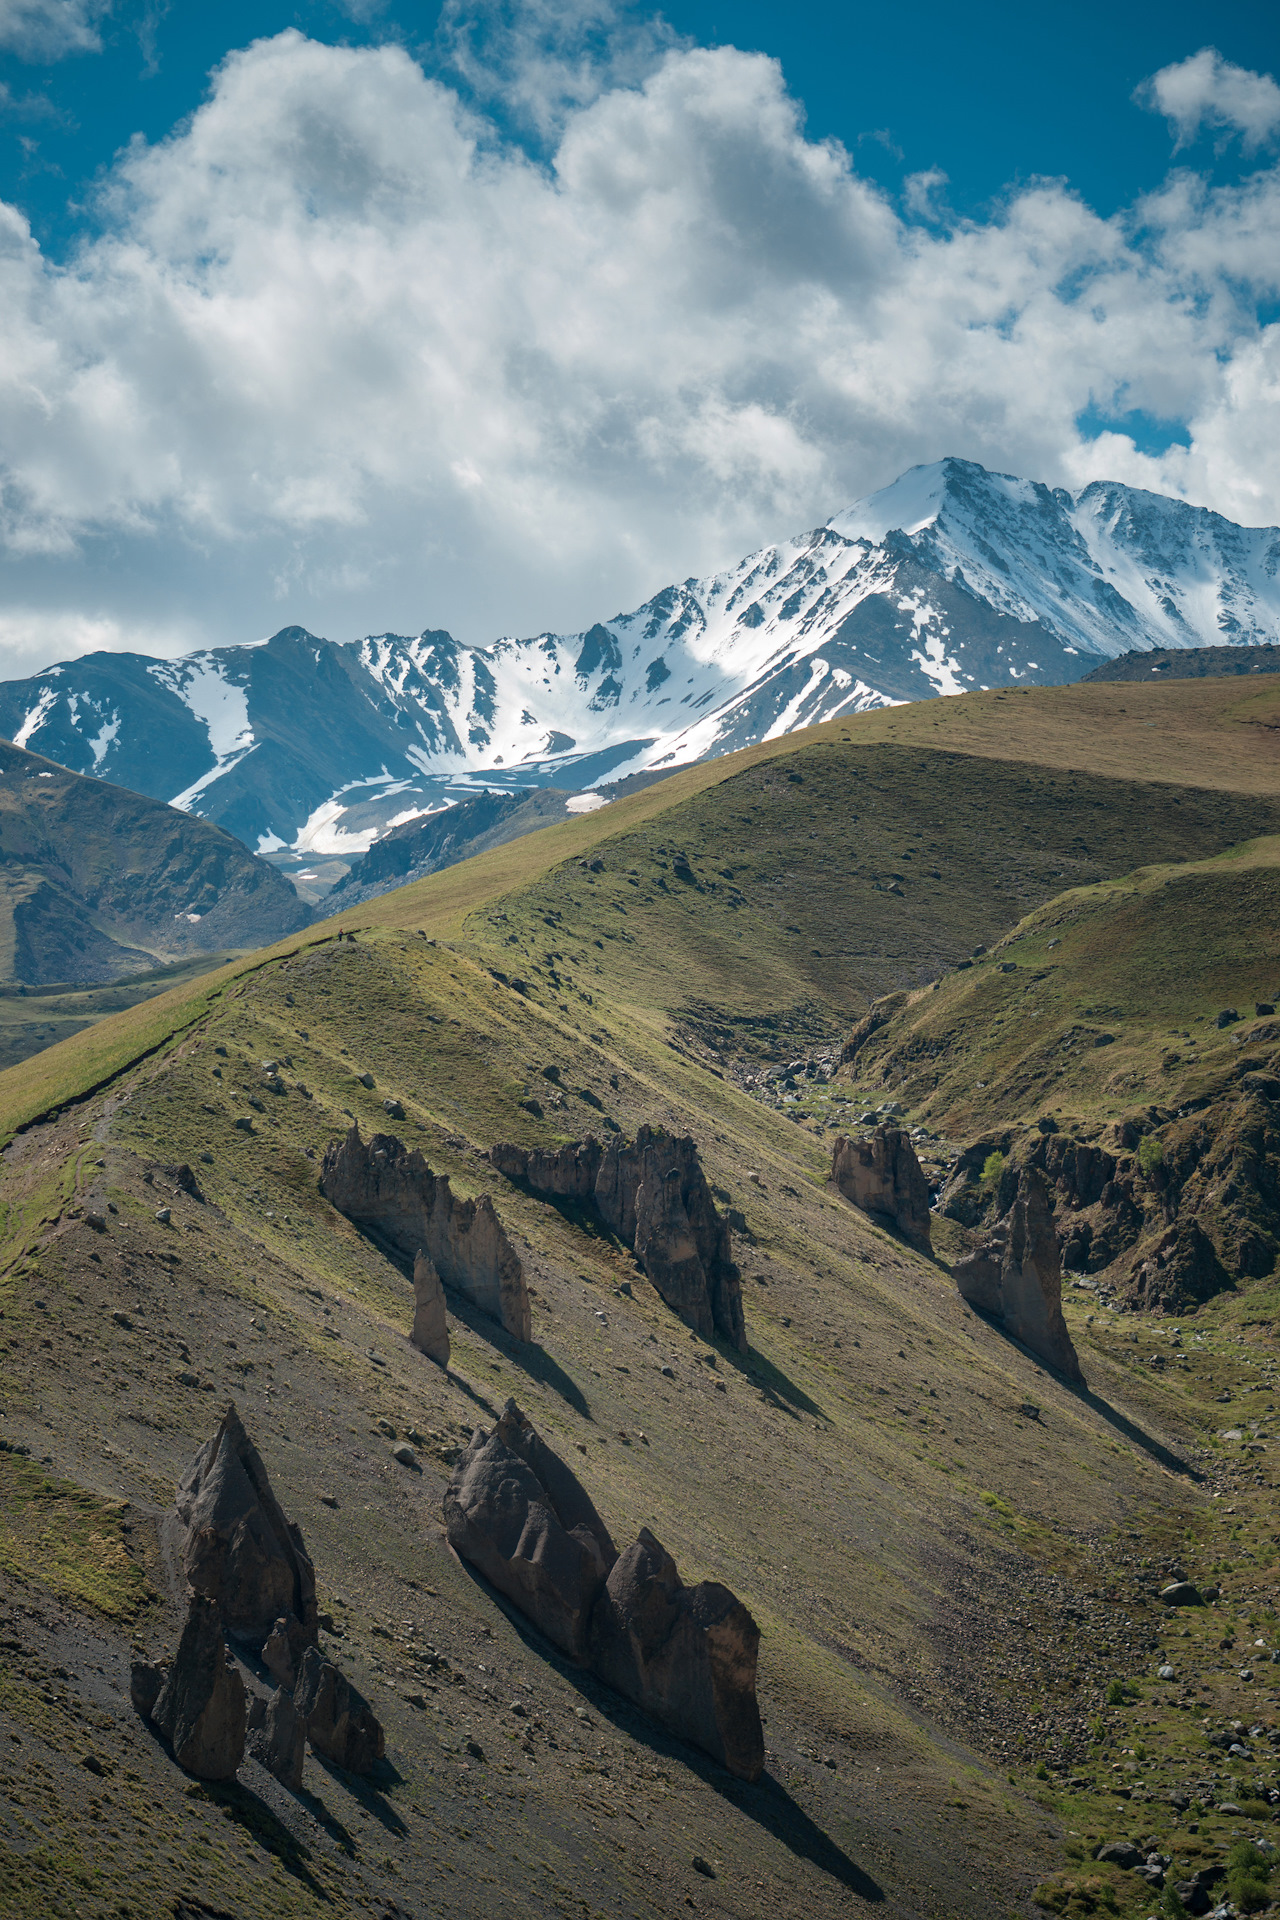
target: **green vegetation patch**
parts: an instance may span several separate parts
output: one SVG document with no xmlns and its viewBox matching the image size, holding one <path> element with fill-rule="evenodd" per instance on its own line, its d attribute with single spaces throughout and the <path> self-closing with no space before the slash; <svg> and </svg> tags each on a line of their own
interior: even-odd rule
<svg viewBox="0 0 1280 1920">
<path fill-rule="evenodd" d="M 66 1602 L 123 1621 L 136 1621 L 156 1599 L 142 1570 L 133 1563 L 126 1546 L 127 1505 L 109 1502 L 70 1482 L 48 1476 L 36 1465 L 18 1454 L 0 1452 L 0 1572 L 23 1583 L 39 1585 Z"/>
</svg>

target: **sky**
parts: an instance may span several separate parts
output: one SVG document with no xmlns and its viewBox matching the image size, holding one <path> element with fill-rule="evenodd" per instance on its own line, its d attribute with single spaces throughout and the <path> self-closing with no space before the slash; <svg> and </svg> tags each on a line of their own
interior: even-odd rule
<svg viewBox="0 0 1280 1920">
<path fill-rule="evenodd" d="M 827 517 L 916 464 L 954 454 L 1066 488 L 1107 477 L 1181 496 L 1252 526 L 1280 523 L 1280 19 L 1268 4 L 1125 3 L 833 6 L 690 0 L 659 15 L 612 0 L 508 0 L 502 5 L 228 1 L 213 10 L 145 0 L 0 0 L 0 676 L 12 677 L 98 646 L 169 654 L 302 625 L 332 638 L 444 626 L 466 641 L 582 627 Z"/>
</svg>

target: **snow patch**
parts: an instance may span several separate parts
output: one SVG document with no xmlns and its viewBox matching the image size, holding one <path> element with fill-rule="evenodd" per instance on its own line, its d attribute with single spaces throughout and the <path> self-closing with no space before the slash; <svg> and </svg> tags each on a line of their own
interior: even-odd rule
<svg viewBox="0 0 1280 1920">
<path fill-rule="evenodd" d="M 611 803 L 604 796 L 594 793 L 582 793 L 571 797 L 566 803 L 566 812 L 572 815 L 580 815 L 594 812 Z"/>
<path fill-rule="evenodd" d="M 21 728 L 13 735 L 13 745 L 25 750 L 34 733 L 38 731 L 56 698 L 56 691 L 50 687 L 42 690 L 35 704 L 25 716 Z"/>
</svg>

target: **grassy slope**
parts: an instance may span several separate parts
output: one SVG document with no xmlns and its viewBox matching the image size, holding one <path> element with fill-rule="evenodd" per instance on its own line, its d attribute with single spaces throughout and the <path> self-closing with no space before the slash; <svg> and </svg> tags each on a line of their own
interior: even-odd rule
<svg viewBox="0 0 1280 1920">
<path fill-rule="evenodd" d="M 38 1683 L 59 1664 L 104 1667 L 92 1735 L 116 1768 L 103 1893 L 173 1887 L 176 1861 L 200 1862 L 200 1891 L 243 1914 L 350 1910 L 388 1888 L 413 1911 L 669 1913 L 693 1903 L 736 1914 L 880 1910 L 907 1915 L 1024 1910 L 1027 1885 L 1059 1858 L 1057 1833 L 1098 1831 L 1104 1804 L 1027 1777 L 1040 1756 L 1079 1767 L 1101 1699 L 1098 1668 L 1137 1682 L 1152 1663 L 1140 1559 L 1210 1535 L 1211 1509 L 1134 1431 L 1186 1448 L 1203 1437 L 1209 1370 L 1165 1378 L 1133 1367 L 1121 1335 L 1068 1308 L 1096 1400 L 1071 1397 L 964 1310 L 944 1272 L 898 1247 L 825 1192 L 823 1144 L 691 1057 L 671 1018 L 740 1002 L 749 1039 L 800 1007 L 832 1021 L 878 984 L 823 948 L 845 892 L 863 890 L 848 927 L 890 900 L 939 940 L 953 905 L 883 895 L 798 846 L 788 912 L 811 936 L 797 952 L 765 887 L 794 828 L 772 812 L 775 845 L 730 818 L 744 782 L 796 749 L 790 742 L 676 780 L 372 904 L 354 946 L 318 931 L 95 1028 L 0 1078 L 10 1125 L 159 1045 L 108 1094 L 18 1138 L 4 1170 L 2 1433 L 48 1455 L 51 1474 L 156 1515 L 227 1393 L 240 1399 L 288 1508 L 302 1522 L 351 1663 L 386 1719 L 400 1784 L 375 1797 L 311 1768 L 319 1831 L 257 1774 L 220 1819 L 216 1796 L 185 1796 L 171 1768 L 130 1725 L 110 1618 L 39 1602 L 24 1674 L 0 1699 L 19 1737 L 6 1782 L 44 1795 L 42 1841 L 55 1855 L 93 1847 L 93 1784 L 56 1780 L 56 1755 L 84 1733 L 83 1707 L 50 1705 Z M 575 1462 L 619 1538 L 652 1523 L 687 1573 L 723 1577 L 751 1604 L 765 1631 L 761 1676 L 772 1785 L 740 1791 L 594 1694 L 541 1658 L 442 1550 L 437 1520 L 447 1447 L 510 1391 Z M 475 1155 L 496 1137 L 571 1138 L 599 1121 L 573 1089 L 589 1090 L 624 1127 L 655 1119 L 696 1132 L 712 1179 L 746 1215 L 754 1241 L 742 1246 L 752 1356 L 744 1366 L 688 1337 L 616 1249 L 501 1185 Z M 515 1350 L 478 1316 L 456 1324 L 454 1381 L 408 1349 L 409 1287 L 319 1200 L 311 1157 L 354 1115 L 376 1126 L 385 1094 L 405 1102 L 404 1133 L 466 1193 L 487 1186 L 519 1235 L 536 1292 L 533 1351 Z M 1146 776 L 1210 788 L 1218 734 L 1241 724 L 1213 701 L 1169 713 L 1139 756 Z M 900 755 L 912 729 L 946 726 L 952 702 L 802 739 L 793 766 L 833 809 L 846 766 L 839 735 Z M 989 729 L 1047 757 L 1045 704 L 1070 690 L 989 700 L 967 726 L 968 754 L 991 758 Z M 992 917 L 1042 880 L 1031 859 L 1062 794 L 1047 787 L 1027 837 L 978 905 Z M 687 829 L 699 885 L 732 825 L 743 906 L 658 868 Z M 160 1228 L 146 1165 L 184 1157 L 196 1165 L 213 1207 L 169 1197 L 175 1224 Z M 1220 1379 L 1260 1365 L 1234 1302 L 1203 1321 Z M 1076 744 L 1054 743 L 1059 766 L 1116 757 L 1096 708 L 1067 711 Z M 1099 1640 L 1063 1612 L 1101 1579 L 1126 1600 Z M 377 1420 L 424 1434 L 422 1480 L 392 1465 Z M 412 1650 L 422 1636 L 447 1652 L 466 1684 L 433 1692 Z M 10 1911 L 56 1911 L 42 1865 L 26 1860 Z M 1059 1673 L 1079 1654 L 1080 1690 L 1047 1696 L 1037 1640 L 1053 1638 Z M 158 1594 L 143 1624 L 166 1633 L 163 1568 L 144 1524 L 136 1549 Z M 518 1104 L 560 1065 L 567 1101 L 537 1123 Z M 74 1211 L 85 1192 L 111 1196 L 119 1211 L 106 1236 L 90 1234 Z M 514 1742 L 507 1703 L 517 1692 L 534 1706 L 533 1758 Z M 289 1057 L 283 1099 L 259 1091 L 257 1060 Z M 1159 1738 L 1188 1753 L 1186 1715 L 1169 1710 Z M 525 997 L 493 979 L 515 956 L 534 991 Z M 542 868 L 602 850 L 602 873 Z M 714 1885 L 689 1870 L 696 1850 L 720 1870 Z M 1013 1591 L 1032 1646 L 1004 1618 Z M 1199 831 L 1223 834 L 1230 819 L 1209 809 Z M 11 1877 L 22 1834 L 4 1831 Z M 212 1393 L 179 1384 L 194 1368 Z"/>
<path fill-rule="evenodd" d="M 884 1072 L 912 1112 L 954 1136 L 978 1133 L 989 1125 L 1032 1121 L 1042 1111 L 1088 1124 L 1149 1103 L 1176 1110 L 1216 1092 L 1232 1076 L 1258 1001 L 1273 1002 L 1280 987 L 1280 839 L 1270 836 L 1243 843 L 1224 855 L 1183 865 L 1143 867 L 1120 880 L 1064 893 L 1026 917 L 973 969 L 949 974 L 935 990 L 918 995 L 858 1058 L 858 1071 L 879 1083 Z M 1242 1023 L 1219 1031 L 1215 1015 L 1229 1005 L 1243 1016 Z"/>
</svg>

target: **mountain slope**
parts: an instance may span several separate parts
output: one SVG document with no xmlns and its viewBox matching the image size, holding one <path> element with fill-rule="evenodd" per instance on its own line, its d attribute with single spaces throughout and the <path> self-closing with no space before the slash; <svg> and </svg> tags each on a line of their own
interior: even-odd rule
<svg viewBox="0 0 1280 1920">
<path fill-rule="evenodd" d="M 152 969 L 155 963 L 256 944 L 303 927 L 310 916 L 285 881 L 222 829 L 131 792 L 71 773 L 42 758 L 0 742 L 0 984 L 101 984 Z"/>
<path fill-rule="evenodd" d="M 255 645 L 214 649 L 171 662 L 97 653 L 0 687 L 0 731 L 78 771 L 95 773 L 214 819 L 259 851 L 354 856 L 389 829 L 485 787 L 524 792 L 547 785 L 576 790 L 640 770 L 691 763 L 843 715 L 986 686 L 1063 683 L 1127 649 L 1271 644 L 1280 639 L 1280 530 L 1240 528 L 1205 510 L 1108 482 L 1068 494 L 951 458 L 913 471 L 811 532 L 763 549 L 723 572 L 669 586 L 639 608 L 575 633 L 501 639 L 484 648 L 462 646 L 440 630 L 336 644 L 291 627 Z"/>
<path fill-rule="evenodd" d="M 874 715 L 696 769 L 394 892 L 0 1075 L 3 1130 L 34 1117 L 36 1089 L 61 1113 L 15 1136 L 0 1163 L 0 1470 L 6 1660 L 0 1781 L 42 1835 L 0 1825 L 0 1913 L 51 1914 L 89 1854 L 101 1903 L 162 1911 L 183 1899 L 244 1917 L 400 1914 L 815 1915 L 1028 1915 L 1038 1882 L 1061 1911 L 1151 1912 L 1151 1887 L 1087 1852 L 1133 1827 L 1185 1863 L 1215 1866 L 1242 1823 L 1212 1807 L 1181 1816 L 1170 1797 L 1207 1771 L 1204 1729 L 1270 1711 L 1221 1650 L 1233 1627 L 1267 1637 L 1273 1515 L 1249 1454 L 1227 1451 L 1217 1399 L 1274 1373 L 1271 1295 L 1205 1309 L 1179 1357 L 1144 1315 L 1114 1324 L 1079 1294 L 1065 1306 L 1090 1389 L 1074 1394 L 964 1307 L 946 1270 L 872 1227 L 825 1185 L 837 1080 L 820 1123 L 754 1097 L 699 1010 L 738 1010 L 745 1050 L 791 1052 L 786 1012 L 804 1003 L 830 1032 L 884 980 L 927 967 L 1055 886 L 1055 860 L 1077 881 L 1175 837 L 1217 846 L 1280 799 L 1280 772 L 1203 750 L 1239 688 L 1199 682 L 993 695 L 943 709 L 957 731 L 969 707 L 977 752 L 934 738 L 937 707 Z M 457 1444 L 511 1394 L 570 1461 L 621 1540 L 651 1525 L 690 1577 L 726 1580 L 759 1620 L 768 1770 L 757 1788 L 734 1783 L 559 1660 L 444 1548 L 439 1502 Z M 141 1730 L 128 1703 L 130 1645 L 171 1646 L 178 1612 L 160 1532 L 177 1477 L 234 1398 L 316 1563 L 327 1647 L 387 1725 L 389 1770 L 365 1783 L 309 1760 L 303 1799 L 250 1765 L 226 1788 L 196 1787 Z M 607 1119 L 631 1133 L 645 1120 L 693 1134 L 721 1205 L 735 1214 L 750 1353 L 690 1337 L 617 1244 L 498 1178 L 482 1153 L 498 1139 L 553 1147 Z M 534 1339 L 526 1348 L 450 1296 L 454 1360 L 447 1374 L 407 1345 L 413 1303 L 407 1278 L 321 1199 L 317 1159 L 355 1116 L 365 1134 L 392 1125 L 466 1196 L 489 1192 L 533 1281 Z M 947 898 L 879 870 L 927 830 L 948 841 Z M 1153 1598 L 1172 1567 L 1224 1581 L 1229 1601 L 1169 1618 Z M 1140 775 L 1085 769 L 1126 748 Z M 203 1201 L 177 1185 L 179 1160 L 197 1170 Z M 409 1433 L 420 1474 L 392 1457 Z M 1112 1766 L 1133 1783 L 1118 1813 Z M 1239 1791 L 1254 1823 L 1253 1766 Z M 1035 760 L 1038 727 L 1059 759 Z"/>
</svg>

